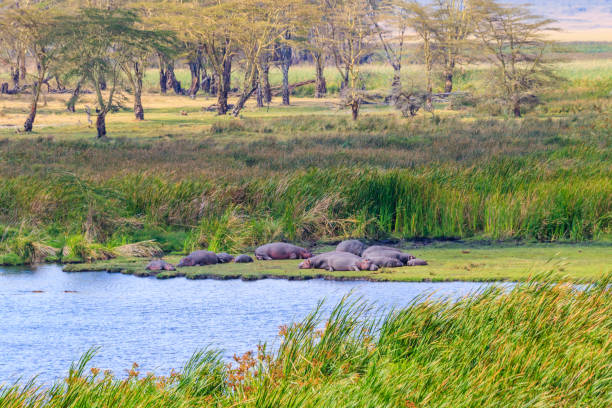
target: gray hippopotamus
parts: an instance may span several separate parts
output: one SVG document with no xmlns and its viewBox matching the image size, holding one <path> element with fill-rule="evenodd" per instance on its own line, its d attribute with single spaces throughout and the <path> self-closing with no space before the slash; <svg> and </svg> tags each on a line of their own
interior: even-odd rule
<svg viewBox="0 0 612 408">
<path fill-rule="evenodd" d="M 396 248 L 384 246 L 371 246 L 363 251 L 362 256 L 370 258 L 376 257 L 374 258 L 386 257 L 398 259 L 403 265 L 407 264 L 409 260 L 414 258 L 414 256 L 410 254 L 403 252 Z"/>
<path fill-rule="evenodd" d="M 218 263 L 228 263 L 230 262 L 235 258 L 227 253 L 223 252 L 224 253 L 217 253 L 216 256 L 217 254 Z"/>
<path fill-rule="evenodd" d="M 379 267 L 401 267 L 405 265 L 398 259 L 393 257 L 379 256 L 374 256 L 372 257 L 368 257 L 369 260 L 373 263 Z"/>
<path fill-rule="evenodd" d="M 278 242 L 262 245 L 255 250 L 255 255 L 258 260 L 273 260 L 296 259 L 306 259 L 312 257 L 311 252 L 303 248 L 291 244 Z"/>
<path fill-rule="evenodd" d="M 145 269 L 151 271 L 176 271 L 175 266 L 165 261 L 160 259 L 161 260 L 153 260 L 147 265 Z"/>
<path fill-rule="evenodd" d="M 210 251 L 202 250 L 198 250 L 191 253 L 187 256 L 182 259 L 176 267 L 199 266 L 216 264 L 219 262 L 216 253 Z"/>
<path fill-rule="evenodd" d="M 346 252 L 351 253 L 355 255 L 360 256 L 366 247 L 362 242 L 358 240 L 353 239 L 351 240 L 346 240 L 339 243 L 336 248 L 336 252 Z"/>
<path fill-rule="evenodd" d="M 253 262 L 253 260 L 250 256 L 243 254 L 236 256 L 233 261 L 233 262 L 238 263 L 248 263 Z"/>
<path fill-rule="evenodd" d="M 299 269 L 328 269 L 328 265 L 327 261 L 329 257 L 347 252 L 331 251 L 333 252 L 328 252 L 313 256 L 305 260 L 299 264 Z"/>
<path fill-rule="evenodd" d="M 407 266 L 423 266 L 428 265 L 427 261 L 418 258 L 414 258 L 410 260 L 409 260 L 407 264 Z"/>
<path fill-rule="evenodd" d="M 367 270 L 374 271 L 378 269 L 377 265 L 374 264 L 368 259 L 363 258 L 350 253 L 342 252 L 338 252 L 327 258 L 327 271 L 354 271 Z"/>
</svg>

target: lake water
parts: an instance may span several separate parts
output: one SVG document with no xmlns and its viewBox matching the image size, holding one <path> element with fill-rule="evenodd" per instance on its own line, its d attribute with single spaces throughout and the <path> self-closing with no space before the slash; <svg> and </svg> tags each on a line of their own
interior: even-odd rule
<svg viewBox="0 0 612 408">
<path fill-rule="evenodd" d="M 152 372 L 165 376 L 172 368 L 179 369 L 195 351 L 208 346 L 222 351 L 225 358 L 254 349 L 259 342 L 276 343 L 279 326 L 304 318 L 321 299 L 326 299 L 324 310 L 328 310 L 349 292 L 385 308 L 405 306 L 418 295 L 434 292 L 436 296 L 458 298 L 482 288 L 487 284 L 464 282 L 434 283 L 394 283 L 342 282 L 318 280 L 292 281 L 271 279 L 247 282 L 239 280 L 224 281 L 210 280 L 189 281 L 183 278 L 162 280 L 96 272 L 80 273 L 64 273 L 58 265 L 46 265 L 35 268 L 0 268 L 0 384 L 37 375 L 40 382 L 48 383 L 66 374 L 70 364 L 91 347 L 101 347 L 92 364 L 123 377 L 134 361 L 139 363 L 143 373 Z"/>
</svg>

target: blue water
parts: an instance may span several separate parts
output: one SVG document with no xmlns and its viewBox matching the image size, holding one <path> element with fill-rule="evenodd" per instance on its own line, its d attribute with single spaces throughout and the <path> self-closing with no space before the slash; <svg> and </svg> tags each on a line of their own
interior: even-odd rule
<svg viewBox="0 0 612 408">
<path fill-rule="evenodd" d="M 259 342 L 276 343 L 279 326 L 301 319 L 311 312 L 320 299 L 326 298 L 325 311 L 329 309 L 350 291 L 384 308 L 404 306 L 420 294 L 434 292 L 436 296 L 458 298 L 481 288 L 486 284 L 463 282 L 435 283 L 394 283 L 340 282 L 319 280 L 293 281 L 271 279 L 245 282 L 240 280 L 224 281 L 209 280 L 189 281 L 185 279 L 160 280 L 100 272 L 64 273 L 59 266 L 45 265 L 33 269 L 13 268 L 0 268 L 0 384 L 11 382 L 19 378 L 26 380 L 37 374 L 40 382 L 49 383 L 65 375 L 71 363 L 91 347 L 101 347 L 92 364 L 123 377 L 134 361 L 139 363 L 143 373 L 152 372 L 163 375 L 181 367 L 195 351 L 207 346 L 223 351 L 224 358 L 255 349 Z"/>
</svg>

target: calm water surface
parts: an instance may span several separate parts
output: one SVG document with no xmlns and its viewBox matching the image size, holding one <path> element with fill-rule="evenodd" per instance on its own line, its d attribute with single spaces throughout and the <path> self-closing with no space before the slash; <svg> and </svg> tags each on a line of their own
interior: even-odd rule
<svg viewBox="0 0 612 408">
<path fill-rule="evenodd" d="M 0 268 L 0 384 L 39 375 L 39 381 L 48 383 L 66 374 L 69 365 L 91 347 L 101 347 L 92 365 L 124 375 L 133 362 L 139 362 L 142 373 L 168 374 L 172 368 L 179 369 L 196 350 L 208 346 L 221 350 L 226 358 L 255 348 L 259 342 L 277 343 L 278 326 L 301 319 L 311 312 L 319 300 L 325 298 L 327 311 L 350 291 L 384 308 L 404 306 L 420 294 L 435 292 L 435 296 L 458 298 L 482 288 L 487 284 L 464 282 L 434 283 L 380 283 L 358 282 L 263 280 L 246 282 L 238 280 L 226 281 L 205 280 L 191 281 L 184 279 L 161 280 L 97 272 L 85 273 L 63 273 L 60 266 L 47 265 L 32 269 L 14 268 Z"/>
</svg>

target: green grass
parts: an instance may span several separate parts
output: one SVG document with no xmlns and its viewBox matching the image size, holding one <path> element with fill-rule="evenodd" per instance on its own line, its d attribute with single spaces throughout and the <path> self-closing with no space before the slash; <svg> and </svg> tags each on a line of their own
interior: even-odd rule
<svg viewBox="0 0 612 408">
<path fill-rule="evenodd" d="M 350 298 L 344 300 L 325 317 L 318 308 L 303 320 L 281 327 L 279 348 L 275 349 L 261 345 L 257 351 L 236 357 L 232 365 L 226 365 L 214 351 L 200 351 L 180 370 L 166 377 L 140 374 L 135 364 L 127 378 L 119 378 L 91 367 L 92 351 L 71 366 L 68 376 L 51 387 L 39 388 L 35 382 L 3 386 L 0 390 L 0 406 L 7 407 L 67 408 L 72 407 L 235 407 L 476 407 L 608 407 L 612 403 L 610 367 L 612 356 L 610 316 L 612 312 L 612 295 L 609 277 L 576 291 L 571 285 L 546 283 L 542 275 L 539 280 L 520 284 L 508 292 L 494 287 L 455 302 L 422 298 L 405 308 L 382 314 L 372 306 Z"/>
<path fill-rule="evenodd" d="M 299 261 L 258 261 L 248 264 L 225 264 L 197 267 L 180 268 L 176 271 L 166 272 L 157 275 L 160 279 L 184 276 L 188 279 L 237 279 L 250 280 L 270 278 L 283 278 L 297 280 L 321 278 L 335 280 L 406 281 L 450 281 L 454 280 L 467 281 L 524 281 L 535 275 L 545 271 L 558 278 L 569 279 L 573 281 L 596 281 L 612 271 L 612 267 L 609 261 L 612 257 L 612 246 L 607 244 L 595 245 L 499 245 L 485 246 L 475 243 L 436 243 L 438 244 L 408 248 L 413 255 L 428 261 L 429 265 L 417 267 L 386 268 L 373 272 L 368 271 L 352 272 L 329 272 L 322 270 L 298 270 Z M 156 276 L 155 272 L 151 272 L 144 269 L 149 260 L 133 258 L 120 258 L 112 260 L 80 264 L 68 264 L 63 269 L 68 272 L 93 271 L 104 271 L 141 276 Z M 167 256 L 166 261 L 177 264 L 180 256 Z M 320 247 L 319 251 L 331 249 L 327 247 Z"/>
<path fill-rule="evenodd" d="M 66 95 L 49 95 L 37 118 L 40 124 L 32 135 L 15 134 L 13 129 L 0 129 L 0 252 L 13 264 L 24 240 L 60 248 L 74 235 L 100 245 L 156 239 L 166 252 L 183 252 L 199 247 L 238 251 L 273 240 L 316 242 L 351 237 L 412 239 L 416 238 L 548 241 L 609 241 L 612 236 L 611 106 L 612 73 L 608 59 L 558 63 L 556 69 L 567 80 L 542 94 L 543 104 L 526 113 L 521 120 L 490 114 L 500 106 L 466 103 L 461 106 L 439 106 L 435 117 L 421 113 L 414 119 L 404 119 L 386 105 L 365 105 L 361 119 L 353 123 L 348 112 L 339 110 L 336 99 L 293 98 L 293 106 L 281 107 L 276 99 L 270 108 L 258 109 L 250 105 L 240 118 L 219 117 L 200 108 L 214 101 L 176 96 L 145 95 L 146 122 L 133 122 L 129 109 L 109 116 L 110 142 L 95 141 L 82 113 L 68 114 L 62 105 Z M 458 88 L 484 89 L 487 66 L 465 66 L 456 76 Z M 1 103 L 1 121 L 21 121 L 28 99 L 12 95 Z M 365 65 L 370 90 L 382 90 L 389 81 L 391 71 L 384 65 Z M 291 71 L 296 80 L 305 78 L 312 67 L 296 66 Z M 407 64 L 405 74 L 416 81 L 423 67 Z M 78 109 L 93 101 L 87 95 Z"/>
</svg>

